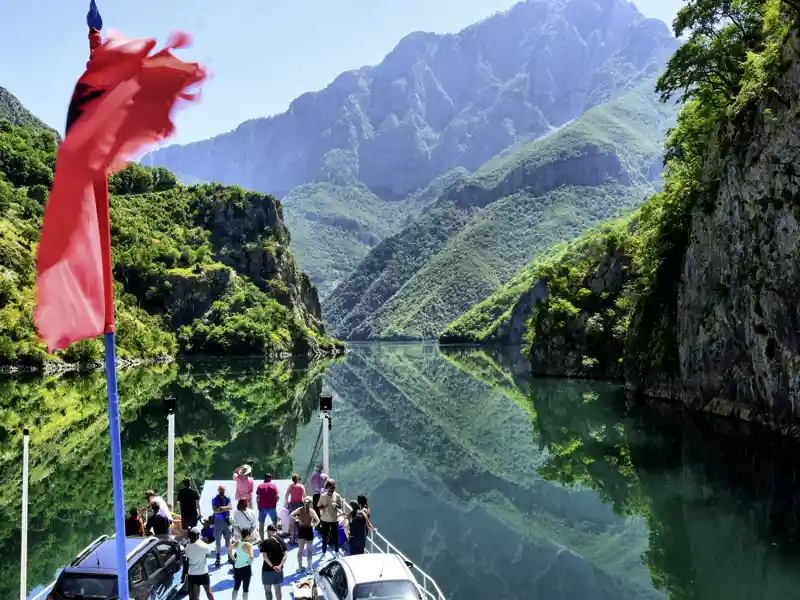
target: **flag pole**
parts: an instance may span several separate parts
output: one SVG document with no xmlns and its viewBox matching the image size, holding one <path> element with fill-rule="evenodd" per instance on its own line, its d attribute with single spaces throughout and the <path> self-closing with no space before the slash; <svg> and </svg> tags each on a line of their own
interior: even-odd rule
<svg viewBox="0 0 800 600">
<path fill-rule="evenodd" d="M 28 496 L 29 474 L 29 431 L 26 427 L 23 431 L 23 455 L 22 488 L 22 511 L 21 528 L 20 593 L 20 600 L 26 600 L 27 596 L 27 565 L 28 543 Z"/>
<path fill-rule="evenodd" d="M 103 172 L 94 183 L 94 188 L 102 255 L 102 263 L 105 297 L 105 331 L 104 335 L 105 353 L 105 371 L 107 383 L 109 429 L 112 469 L 112 484 L 115 530 L 115 551 L 118 581 L 118 600 L 129 600 L 128 574 L 125 529 L 123 472 L 121 444 L 121 434 L 117 380 L 115 342 L 113 283 L 110 249 L 110 226 L 107 172 Z M 100 31 L 104 23 L 94 0 L 90 0 L 90 7 L 86 17 L 86 23 L 89 29 L 90 53 L 100 42 Z"/>
<path fill-rule="evenodd" d="M 125 531 L 123 474 L 122 469 L 120 423 L 118 398 L 115 347 L 115 332 L 104 333 L 105 349 L 105 368 L 107 381 L 109 428 L 111 447 L 113 499 L 114 508 L 116 559 L 118 578 L 118 594 L 119 600 L 129 600 L 127 559 Z"/>
</svg>

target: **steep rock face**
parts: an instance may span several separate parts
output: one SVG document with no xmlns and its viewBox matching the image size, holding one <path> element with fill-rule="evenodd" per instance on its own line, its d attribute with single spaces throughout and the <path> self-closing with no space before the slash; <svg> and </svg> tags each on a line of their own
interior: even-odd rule
<svg viewBox="0 0 800 600">
<path fill-rule="evenodd" d="M 381 197 L 401 198 L 458 165 L 473 170 L 515 141 L 543 133 L 624 92 L 659 68 L 675 44 L 663 22 L 645 19 L 632 4 L 623 0 L 528 0 L 456 34 L 442 35 L 418 32 L 405 37 L 380 64 L 343 73 L 323 90 L 299 96 L 282 115 L 243 122 L 236 130 L 202 142 L 160 150 L 152 155 L 155 162 L 182 174 L 239 185 L 282 196 L 296 186 L 313 181 L 356 177 Z"/>
<path fill-rule="evenodd" d="M 712 187 L 704 206 L 694 208 L 683 253 L 675 257 L 677 280 L 671 294 L 655 299 L 638 314 L 632 335 L 636 342 L 627 374 L 632 390 L 650 395 L 679 398 L 716 412 L 732 412 L 746 418 L 778 419 L 800 415 L 800 253 L 797 242 L 800 231 L 800 189 L 795 166 L 800 160 L 800 127 L 795 106 L 800 94 L 800 60 L 789 44 L 785 63 L 791 65 L 774 86 L 786 105 L 776 101 L 755 106 L 717 132 L 704 171 Z"/>
</svg>

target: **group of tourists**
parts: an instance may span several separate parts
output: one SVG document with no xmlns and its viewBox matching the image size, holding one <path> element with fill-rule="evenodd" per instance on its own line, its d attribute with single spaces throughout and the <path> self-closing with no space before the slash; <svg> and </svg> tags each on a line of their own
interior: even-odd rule
<svg viewBox="0 0 800 600">
<path fill-rule="evenodd" d="M 350 554 L 364 554 L 368 532 L 375 529 L 370 520 L 370 510 L 365 496 L 347 504 L 336 491 L 336 482 L 324 473 L 322 465 L 317 465 L 310 479 L 313 495 L 307 495 L 300 475 L 294 474 L 283 499 L 283 508 L 279 516 L 280 492 L 270 473 L 264 473 L 262 482 L 256 487 L 251 475 L 251 466 L 244 464 L 234 470 L 235 487 L 233 500 L 227 495 L 225 485 L 220 485 L 212 502 L 212 516 L 202 520 L 199 493 L 191 487 L 189 478 L 184 480 L 176 498 L 180 509 L 179 513 L 172 513 L 172 507 L 152 490 L 146 492 L 147 507 L 140 509 L 132 508 L 126 523 L 126 535 L 153 535 L 162 539 L 188 539 L 185 554 L 188 565 L 189 600 L 199 600 L 201 587 L 208 598 L 213 600 L 207 561 L 214 543 L 216 568 L 221 566 L 224 547 L 227 560 L 233 567 L 233 600 L 237 600 L 241 589 L 243 600 L 247 600 L 252 576 L 252 563 L 258 550 L 263 558 L 261 578 L 267 600 L 271 599 L 273 593 L 280 600 L 284 566 L 290 546 L 297 546 L 299 572 L 312 569 L 314 530 L 320 531 L 323 559 L 331 547 L 338 556 L 342 542 L 347 543 Z M 289 539 L 288 544 L 278 532 L 279 527 Z M 254 492 L 257 512 L 251 505 Z M 343 516 L 343 526 L 340 532 L 340 520 Z"/>
</svg>

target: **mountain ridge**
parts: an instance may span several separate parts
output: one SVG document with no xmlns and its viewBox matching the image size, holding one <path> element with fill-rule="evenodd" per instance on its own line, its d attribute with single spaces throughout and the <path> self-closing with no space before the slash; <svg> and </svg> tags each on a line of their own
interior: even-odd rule
<svg viewBox="0 0 800 600">
<path fill-rule="evenodd" d="M 636 207 L 658 187 L 663 136 L 672 121 L 673 111 L 657 101 L 646 81 L 635 91 L 595 108 L 549 136 L 507 150 L 474 173 L 457 180 L 405 230 L 381 242 L 356 270 L 323 301 L 327 322 L 332 331 L 348 340 L 435 338 L 451 322 L 515 276 L 536 254 L 559 242 L 575 237 L 594 222 L 617 215 L 623 209 Z"/>
<path fill-rule="evenodd" d="M 677 43 L 661 21 L 646 18 L 626 0 L 527 0 L 452 34 L 416 32 L 403 37 L 379 64 L 342 72 L 324 89 L 299 95 L 282 114 L 242 122 L 236 129 L 207 140 L 164 148 L 150 155 L 153 161 L 187 177 L 239 185 L 281 198 L 292 230 L 292 249 L 325 298 L 381 240 L 400 231 L 423 207 L 406 204 L 438 179 L 458 169 L 474 171 L 510 146 L 528 142 L 570 122 L 589 109 L 625 94 L 658 72 Z"/>
</svg>

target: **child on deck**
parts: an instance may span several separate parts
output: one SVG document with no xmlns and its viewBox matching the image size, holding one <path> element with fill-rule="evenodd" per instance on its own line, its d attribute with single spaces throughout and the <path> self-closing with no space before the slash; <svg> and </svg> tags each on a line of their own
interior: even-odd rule
<svg viewBox="0 0 800 600">
<path fill-rule="evenodd" d="M 203 530 L 202 528 L 201 535 L 204 543 L 209 544 L 214 542 L 215 540 L 214 524 L 213 519 L 210 517 L 205 520 Z"/>
</svg>

